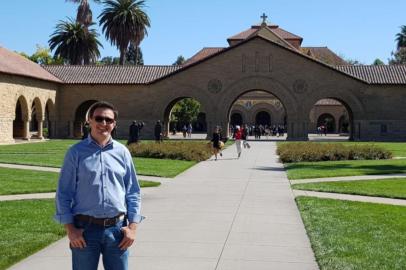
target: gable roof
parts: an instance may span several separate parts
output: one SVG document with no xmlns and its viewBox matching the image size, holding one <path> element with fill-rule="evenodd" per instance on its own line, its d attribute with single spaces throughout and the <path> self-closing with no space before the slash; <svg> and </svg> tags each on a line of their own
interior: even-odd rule
<svg viewBox="0 0 406 270">
<path fill-rule="evenodd" d="M 62 81 L 42 68 L 41 66 L 22 56 L 14 52 L 12 52 L 0 46 L 0 73 L 4 73 L 13 75 L 17 75 L 27 77 L 48 81 L 59 83 L 62 83 Z"/>
<path fill-rule="evenodd" d="M 155 80 L 173 72 L 181 68 L 180 66 L 134 66 L 106 65 L 100 66 L 90 65 L 86 66 L 64 65 L 52 65 L 48 66 L 43 66 L 46 70 L 62 80 L 65 84 L 147 84 Z"/>
<path fill-rule="evenodd" d="M 267 29 L 268 28 L 283 39 L 288 40 L 296 40 L 300 41 L 300 44 L 302 42 L 303 38 L 297 35 L 291 33 L 281 28 L 277 25 L 267 25 Z M 251 28 L 243 31 L 227 39 L 229 42 L 235 40 L 244 40 L 246 39 L 261 28 L 261 25 L 253 25 L 255 26 L 251 26 Z"/>
<path fill-rule="evenodd" d="M 186 61 L 185 62 L 182 66 L 186 66 L 198 61 L 199 61 L 211 55 L 219 52 L 225 49 L 226 48 L 220 47 L 205 47 L 202 49 Z"/>
</svg>

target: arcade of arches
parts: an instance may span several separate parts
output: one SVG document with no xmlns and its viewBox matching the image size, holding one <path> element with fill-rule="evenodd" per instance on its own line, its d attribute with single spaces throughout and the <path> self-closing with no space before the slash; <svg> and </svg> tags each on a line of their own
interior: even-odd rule
<svg viewBox="0 0 406 270">
<path fill-rule="evenodd" d="M 164 123 L 165 131 L 169 130 L 169 115 L 175 103 L 186 97 L 196 100 L 201 106 L 198 123 L 209 136 L 216 125 L 228 132 L 229 125 L 242 123 L 285 126 L 288 140 L 308 140 L 309 133 L 316 133 L 319 126 L 324 126 L 327 132 L 346 135 L 355 140 L 406 141 L 406 70 L 405 66 L 349 66 L 326 47 L 301 47 L 302 38 L 285 31 L 278 26 L 263 24 L 252 27 L 228 39 L 229 46 L 225 48 L 205 48 L 189 59 L 181 66 L 39 66 L 8 50 L 0 47 L 0 104 L 2 111 L 0 118 L 0 143 L 12 142 L 16 137 L 25 139 L 49 137 L 66 138 L 80 137 L 87 110 L 92 103 L 102 100 L 111 102 L 118 108 L 117 137 L 125 139 L 128 135 L 128 128 L 133 120 L 143 121 L 145 125 L 142 131 L 142 138 L 153 138 L 153 129 L 157 119 Z"/>
</svg>

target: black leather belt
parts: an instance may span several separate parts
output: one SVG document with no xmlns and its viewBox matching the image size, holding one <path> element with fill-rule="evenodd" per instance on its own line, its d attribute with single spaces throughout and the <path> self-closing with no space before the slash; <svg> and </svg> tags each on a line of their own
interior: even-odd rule
<svg viewBox="0 0 406 270">
<path fill-rule="evenodd" d="M 110 227 L 116 225 L 119 221 L 123 221 L 124 219 L 124 214 L 121 214 L 117 216 L 110 218 L 96 218 L 91 216 L 78 214 L 80 215 L 75 215 L 75 219 L 79 221 L 88 223 L 89 224 L 93 224 L 98 225 L 104 227 Z"/>
</svg>

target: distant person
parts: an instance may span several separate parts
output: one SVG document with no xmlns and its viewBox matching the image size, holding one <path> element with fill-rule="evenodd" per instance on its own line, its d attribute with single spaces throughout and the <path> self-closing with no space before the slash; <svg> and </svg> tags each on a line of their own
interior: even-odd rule
<svg viewBox="0 0 406 270">
<path fill-rule="evenodd" d="M 237 125 L 235 128 L 234 138 L 235 140 L 237 150 L 238 158 L 240 158 L 242 151 L 242 131 L 240 127 L 240 126 Z"/>
<path fill-rule="evenodd" d="M 190 122 L 187 128 L 187 134 L 188 138 L 191 138 L 193 127 L 192 129 L 192 125 Z"/>
<path fill-rule="evenodd" d="M 160 120 L 158 120 L 155 125 L 154 129 L 154 133 L 155 141 L 159 143 L 162 141 L 162 126 Z"/>
<path fill-rule="evenodd" d="M 215 160 L 217 161 L 218 154 L 220 154 L 220 156 L 222 156 L 221 149 L 222 140 L 220 131 L 219 127 L 215 127 L 214 132 L 212 136 L 212 141 L 211 139 L 212 144 L 213 152 L 215 156 Z"/>
<path fill-rule="evenodd" d="M 82 134 L 83 132 L 82 139 L 82 140 L 86 139 L 88 136 L 90 132 L 90 127 L 88 122 L 87 122 L 83 125 L 82 130 Z"/>
<path fill-rule="evenodd" d="M 140 132 L 144 125 L 144 123 L 142 122 L 137 122 L 135 119 L 131 125 L 130 124 L 129 131 L 129 138 L 127 142 L 127 146 L 128 145 L 132 143 L 137 143 L 139 142 Z"/>
<path fill-rule="evenodd" d="M 248 142 L 247 141 L 249 132 L 248 129 L 248 125 L 244 125 L 243 129 L 242 130 L 242 136 L 243 144 L 244 148 L 250 148 L 250 146 Z"/>
<path fill-rule="evenodd" d="M 186 138 L 187 132 L 187 126 L 185 125 L 183 125 L 182 130 L 183 138 Z"/>
</svg>

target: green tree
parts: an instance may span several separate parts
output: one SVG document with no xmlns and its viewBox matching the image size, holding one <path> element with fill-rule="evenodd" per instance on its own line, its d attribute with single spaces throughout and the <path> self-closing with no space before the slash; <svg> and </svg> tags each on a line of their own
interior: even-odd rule
<svg viewBox="0 0 406 270">
<path fill-rule="evenodd" d="M 405 65 L 406 63 L 406 47 L 401 47 L 401 48 L 396 51 L 397 52 L 392 52 L 392 57 L 393 58 L 389 59 L 389 64 L 392 65 Z"/>
<path fill-rule="evenodd" d="M 126 54 L 126 62 L 131 65 L 144 65 L 143 56 L 142 52 L 140 47 L 135 47 L 131 42 L 128 49 L 128 50 Z"/>
<path fill-rule="evenodd" d="M 150 21 L 148 15 L 143 10 L 145 0 L 107 0 L 103 2 L 106 7 L 99 16 L 100 20 L 100 25 L 102 26 L 102 30 L 106 38 L 110 43 L 118 48 L 120 52 L 120 65 L 124 65 L 125 57 L 128 48 L 131 42 L 137 48 L 143 39 L 147 34 L 147 28 L 150 27 Z"/>
<path fill-rule="evenodd" d="M 398 50 L 403 47 L 406 47 L 406 25 L 402 25 L 404 26 L 401 26 L 401 32 L 400 32 L 396 35 L 397 47 Z"/>
<path fill-rule="evenodd" d="M 384 65 L 384 62 L 381 60 L 377 58 L 377 60 L 376 58 L 372 64 L 373 65 Z"/>
<path fill-rule="evenodd" d="M 92 12 L 90 8 L 89 0 L 65 0 L 68 2 L 72 2 L 78 4 L 79 4 L 77 11 L 77 14 L 76 21 L 86 26 L 87 27 L 91 25 L 92 23 Z M 92 0 L 96 3 L 100 3 L 102 1 L 100 0 Z"/>
<path fill-rule="evenodd" d="M 195 122 L 200 111 L 200 103 L 194 99 L 190 98 L 185 98 L 175 104 L 172 110 L 171 119 L 172 121 L 176 121 L 178 124 L 178 126 L 182 126 L 189 123 Z"/>
<path fill-rule="evenodd" d="M 185 63 L 186 59 L 181 55 L 179 55 L 176 60 L 172 65 L 183 65 Z"/>
<path fill-rule="evenodd" d="M 87 27 L 80 23 L 76 22 L 69 18 L 68 21 L 61 21 L 57 24 L 55 32 L 51 36 L 50 40 L 48 42 L 51 50 L 55 50 L 54 56 L 55 58 L 59 57 L 63 59 L 69 64 L 76 65 L 95 63 L 100 56 L 100 54 L 98 46 L 102 46 L 97 38 L 98 36 L 97 32 L 93 29 L 87 29 Z"/>
<path fill-rule="evenodd" d="M 104 57 L 99 61 L 96 63 L 99 65 L 118 65 L 119 63 L 119 57 L 106 56 L 108 57 Z"/>
</svg>

